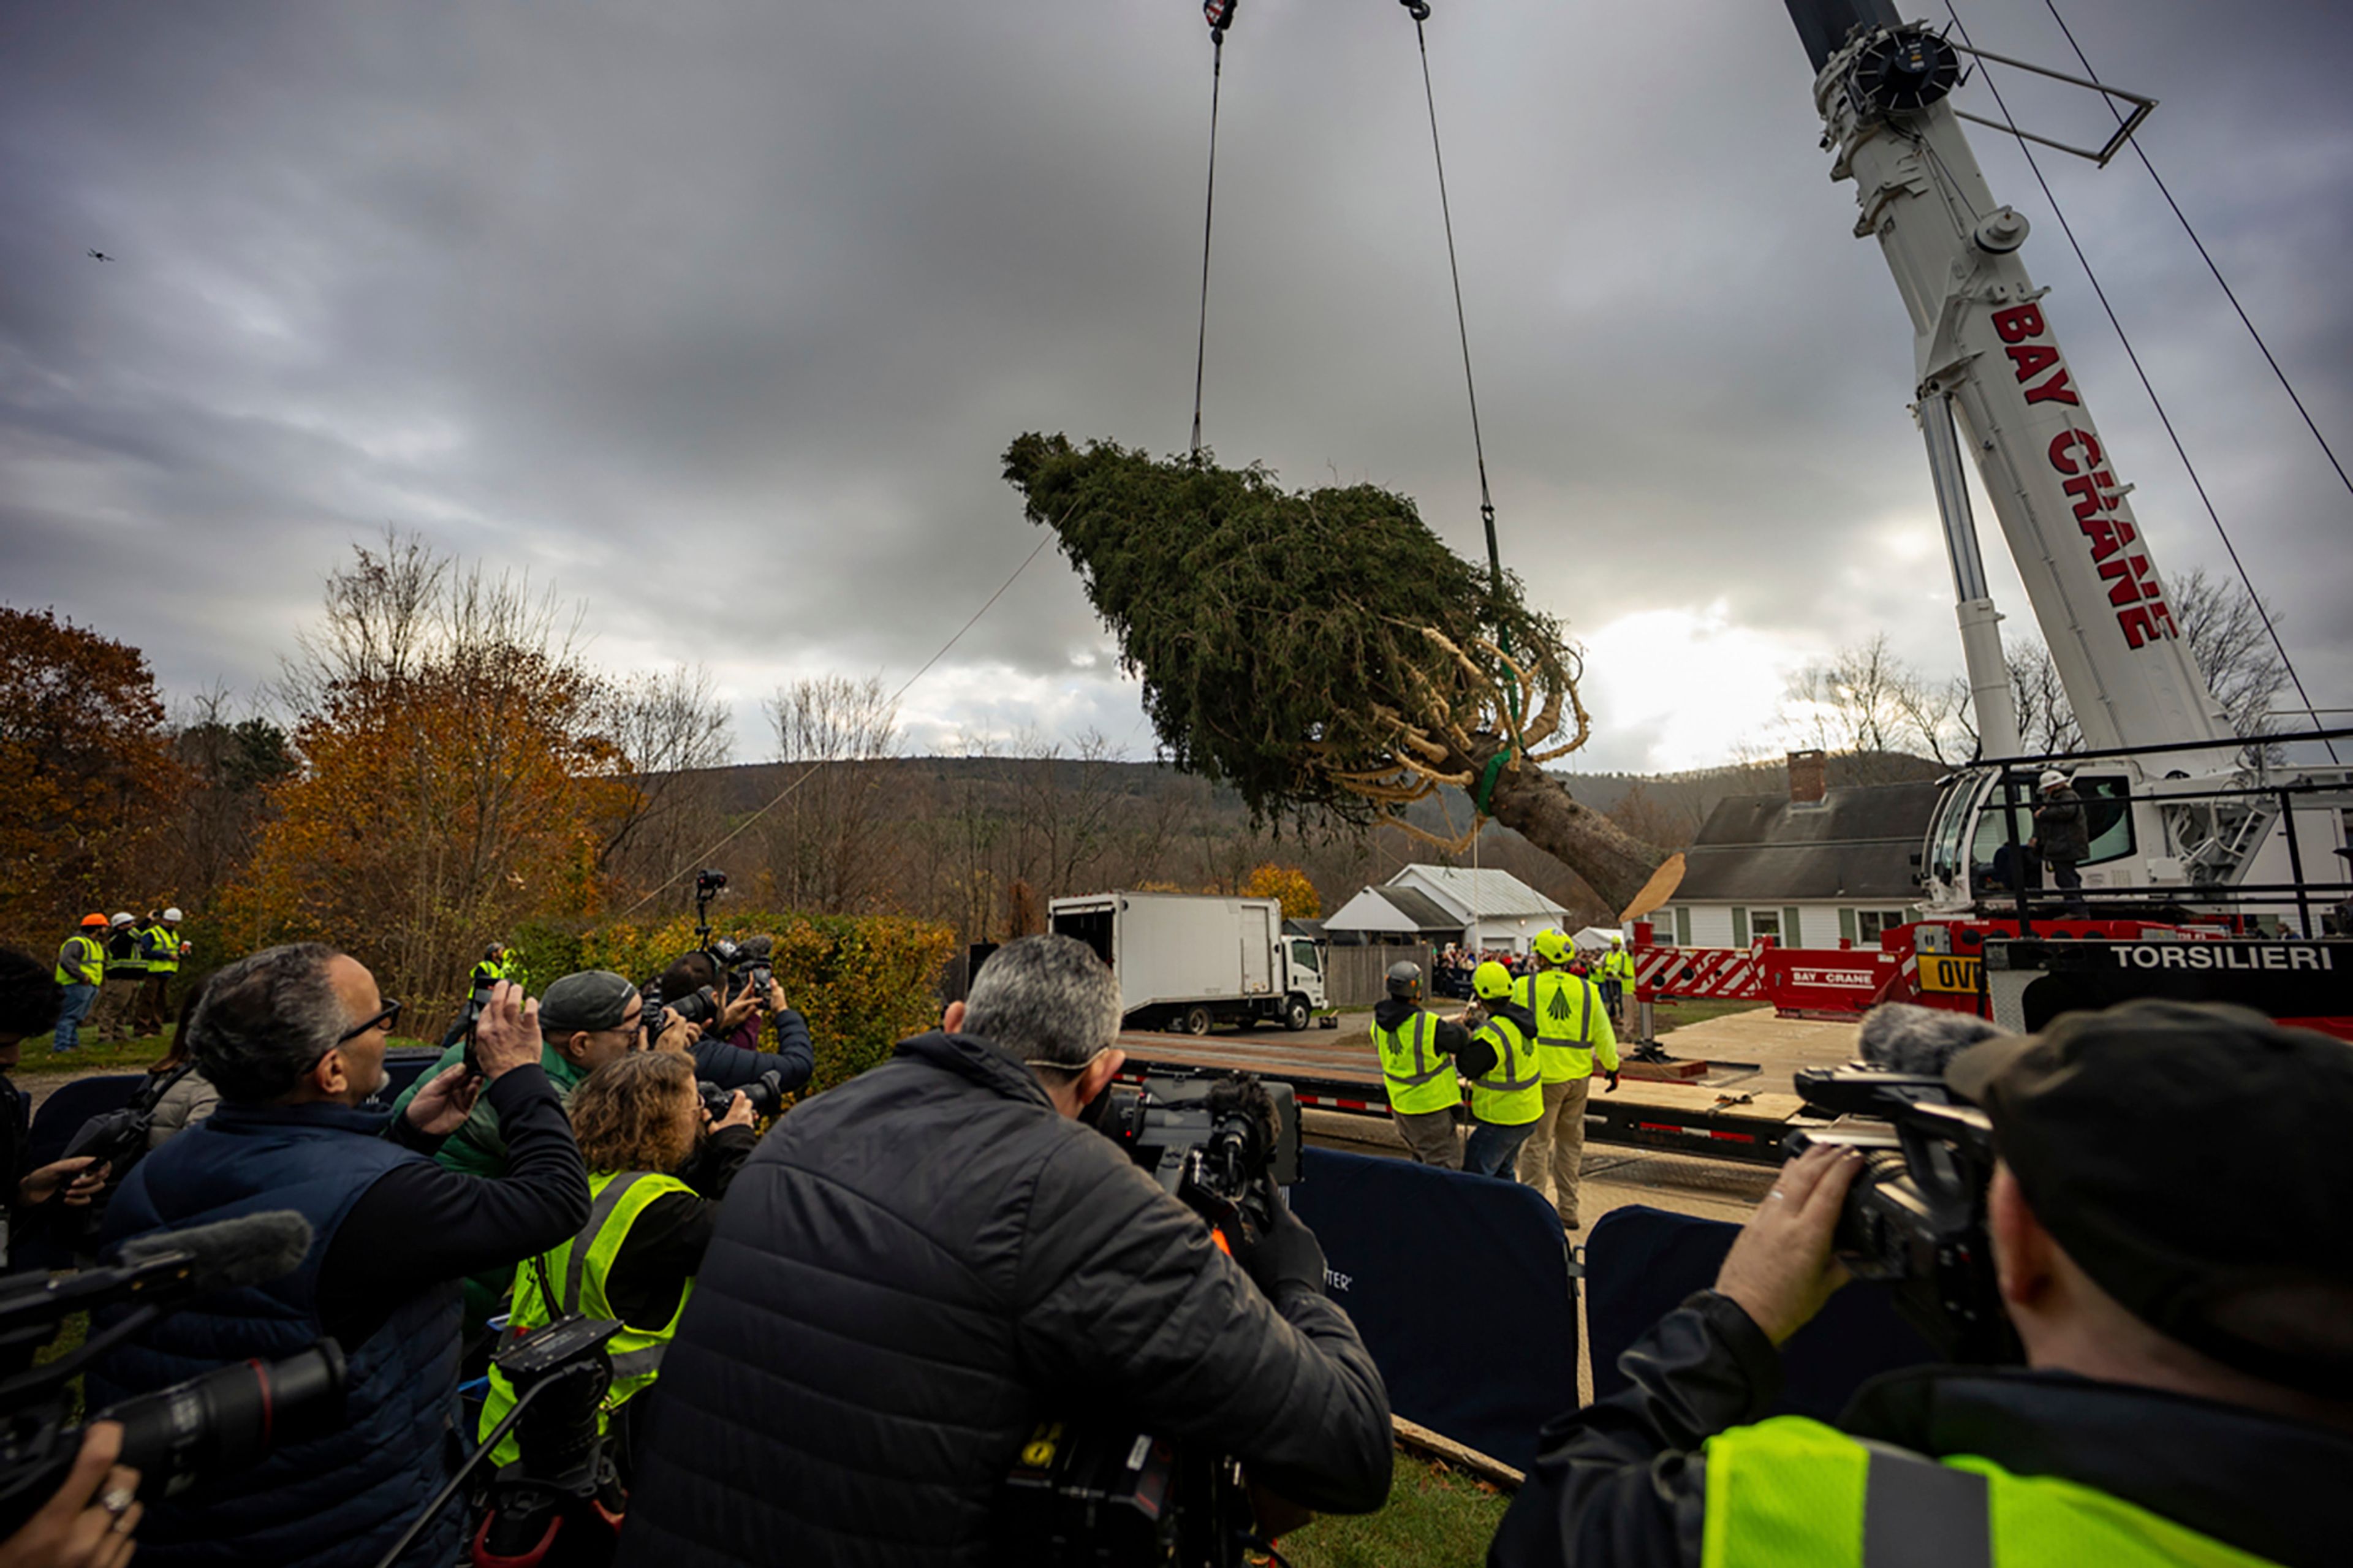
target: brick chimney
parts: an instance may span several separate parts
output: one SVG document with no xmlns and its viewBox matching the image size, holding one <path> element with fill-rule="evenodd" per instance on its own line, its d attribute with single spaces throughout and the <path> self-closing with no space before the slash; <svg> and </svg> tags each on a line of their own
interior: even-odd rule
<svg viewBox="0 0 2353 1568">
<path fill-rule="evenodd" d="M 1827 786 L 1825 752 L 1819 749 L 1788 752 L 1787 758 L 1790 798 L 1793 805 L 1820 805 L 1824 799 Z"/>
</svg>

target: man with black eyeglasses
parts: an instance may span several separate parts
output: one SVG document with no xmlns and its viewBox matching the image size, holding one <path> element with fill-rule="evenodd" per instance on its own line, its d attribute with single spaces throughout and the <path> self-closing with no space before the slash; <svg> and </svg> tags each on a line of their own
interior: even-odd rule
<svg viewBox="0 0 2353 1568">
<path fill-rule="evenodd" d="M 112 1201 L 103 1240 L 288 1208 L 310 1219 L 316 1239 L 301 1269 L 266 1285 L 218 1292 L 141 1331 L 100 1360 L 88 1377 L 92 1407 L 162 1388 L 229 1362 L 290 1355 L 323 1334 L 338 1340 L 349 1360 L 344 1425 L 328 1436 L 282 1447 L 258 1466 L 178 1500 L 155 1499 L 141 1534 L 142 1563 L 261 1562 L 288 1564 L 372 1562 L 387 1550 L 440 1488 L 461 1454 L 456 1434 L 461 1277 L 553 1248 L 582 1228 L 590 1205 L 586 1174 L 560 1102 L 542 1066 L 538 1007 L 501 982 L 476 1027 L 479 1077 L 460 1063 L 438 1073 L 396 1117 L 360 1109 L 385 1084 L 385 1043 L 400 1013 L 363 964 L 322 944 L 301 943 L 259 952 L 213 976 L 188 1026 L 191 1053 L 222 1098 L 213 1117 L 140 1162 Z M 430 1155 L 468 1118 L 479 1095 L 493 1108 L 508 1153 L 506 1175 L 494 1180 L 445 1170 Z M 456 1554 L 463 1510 L 450 1510 L 422 1535 L 404 1562 L 443 1564 Z"/>
</svg>

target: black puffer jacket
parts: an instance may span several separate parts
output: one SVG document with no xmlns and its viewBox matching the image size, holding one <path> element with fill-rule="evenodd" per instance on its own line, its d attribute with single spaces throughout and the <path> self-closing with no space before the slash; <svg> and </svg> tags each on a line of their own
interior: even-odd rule
<svg viewBox="0 0 2353 1568">
<path fill-rule="evenodd" d="M 1387 1497 L 1392 1445 L 1384 1384 L 1344 1311 L 1303 1288 L 1271 1304 L 1208 1239 L 1204 1226 L 1095 1131 L 1059 1116 L 1031 1072 L 976 1037 L 931 1034 L 902 1043 L 896 1059 L 791 1110 L 736 1178 L 661 1378 L 619 1557 L 626 1568 L 709 1568 L 739 1563 L 944 1565 L 982 1563 L 996 1490 L 1034 1422 L 1043 1415 L 1113 1410 L 1163 1436 L 1216 1445 L 1245 1460 L 1257 1479 L 1303 1504 L 1343 1512 L 1375 1509 Z"/>
</svg>

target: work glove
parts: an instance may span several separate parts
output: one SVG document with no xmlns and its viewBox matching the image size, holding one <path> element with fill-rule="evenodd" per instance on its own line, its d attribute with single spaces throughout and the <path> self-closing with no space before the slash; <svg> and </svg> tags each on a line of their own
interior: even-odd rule
<svg viewBox="0 0 2353 1568">
<path fill-rule="evenodd" d="M 1279 1305 L 1287 1291 L 1303 1290 L 1318 1295 L 1324 1294 L 1326 1268 L 1325 1256 L 1313 1233 L 1287 1206 L 1276 1205 L 1271 1225 L 1256 1237 L 1248 1239 L 1238 1259 L 1263 1295 Z"/>
<path fill-rule="evenodd" d="M 1609 1088 L 1605 1092 L 1616 1092 L 1620 1086 L 1620 1072 L 1615 1069 L 1604 1069 L 1609 1081 Z"/>
</svg>

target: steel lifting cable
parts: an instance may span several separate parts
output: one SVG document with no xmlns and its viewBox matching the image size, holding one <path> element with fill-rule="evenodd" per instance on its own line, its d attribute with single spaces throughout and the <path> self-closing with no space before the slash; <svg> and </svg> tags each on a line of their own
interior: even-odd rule
<svg viewBox="0 0 2353 1568">
<path fill-rule="evenodd" d="M 1499 605 L 1504 594 L 1493 507 L 1486 468 L 1456 247 L 1424 26 L 1431 13 L 1428 0 L 1399 0 L 1413 19 L 1421 68 L 1458 329 L 1480 491 L 1480 508 L 1491 572 L 1491 590 Z M 1485 816 L 1497 778 L 1515 749 L 1509 742 L 1486 763 L 1472 798 L 1475 813 Z M 1506 701 L 1515 731 L 1521 718 L 1521 696 L 1516 679 L 1506 670 L 1504 675 Z M 1498 626 L 1499 647 L 1509 653 L 1508 633 Z"/>
<path fill-rule="evenodd" d="M 2137 137 L 2129 143 L 2258 348 L 2343 484 L 2353 493 L 2353 478 L 2340 461 L 2282 367 L 2154 165 Z M 2100 79 L 2052 0 L 2045 0 L 2046 7 L 2063 34 L 2089 79 L 2098 83 Z M 2121 126 L 2124 118 L 2112 99 L 2103 93 L 2102 100 Z"/>
<path fill-rule="evenodd" d="M 2146 391 L 2231 561 L 2306 712 L 2317 721 L 2316 712 L 2270 615 L 2255 590 L 2249 574 L 2140 359 L 2039 164 L 2031 149 L 2021 136 L 1988 66 L 1980 65 L 1980 72 L 2006 124 L 2018 141 L 2021 150 Z M 1946 0 L 1947 14 L 1965 44 L 1975 47 L 1951 0 Z M 2340 761 L 2333 742 L 2323 742 L 2333 763 Z"/>
<path fill-rule="evenodd" d="M 1222 43 L 1238 5 L 1238 0 L 1206 0 L 1203 11 L 1210 27 L 1213 45 L 1212 102 L 1209 134 L 1197 353 L 1196 380 L 1190 448 L 1191 458 L 1198 463 L 1202 447 L 1202 412 L 1211 237 L 1213 223 L 1217 134 L 1222 69 Z"/>
</svg>

